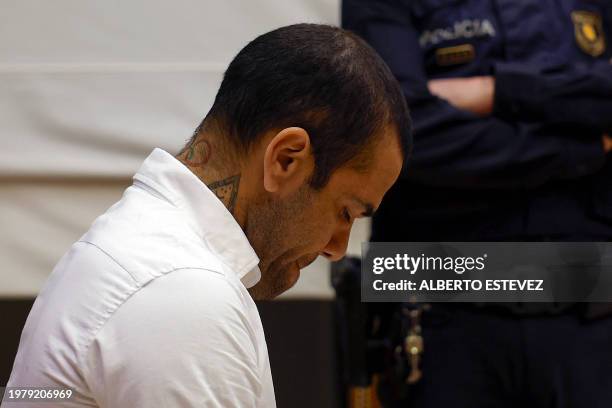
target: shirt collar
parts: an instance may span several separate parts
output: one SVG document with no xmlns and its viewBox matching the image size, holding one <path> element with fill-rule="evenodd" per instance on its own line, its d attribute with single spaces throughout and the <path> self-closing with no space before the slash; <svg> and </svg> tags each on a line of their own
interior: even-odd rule
<svg viewBox="0 0 612 408">
<path fill-rule="evenodd" d="M 178 207 L 186 213 L 187 222 L 230 269 L 235 272 L 244 285 L 248 288 L 253 286 L 261 279 L 261 273 L 258 266 L 259 259 L 240 226 L 224 205 L 210 189 L 185 166 L 173 156 L 162 149 L 156 148 L 148 157 L 133 178 L 155 189 L 173 204 Z"/>
</svg>

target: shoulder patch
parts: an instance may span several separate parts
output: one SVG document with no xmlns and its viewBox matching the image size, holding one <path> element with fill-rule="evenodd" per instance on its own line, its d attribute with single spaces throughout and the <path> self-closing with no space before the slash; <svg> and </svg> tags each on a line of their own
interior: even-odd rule
<svg viewBox="0 0 612 408">
<path fill-rule="evenodd" d="M 574 30 L 576 41 L 581 50 L 594 57 L 597 57 L 605 53 L 606 45 L 601 15 L 597 13 L 589 11 L 573 11 L 571 14 L 572 20 L 574 24 Z"/>
</svg>

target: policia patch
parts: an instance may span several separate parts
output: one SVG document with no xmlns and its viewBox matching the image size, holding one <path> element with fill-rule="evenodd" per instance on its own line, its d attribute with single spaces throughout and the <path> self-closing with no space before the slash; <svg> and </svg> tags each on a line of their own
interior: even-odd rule
<svg viewBox="0 0 612 408">
<path fill-rule="evenodd" d="M 574 25 L 574 29 L 576 41 L 580 48 L 586 53 L 594 57 L 598 57 L 604 53 L 606 48 L 605 38 L 603 30 L 601 15 L 593 12 L 585 11 L 573 11 L 571 15 Z"/>
</svg>

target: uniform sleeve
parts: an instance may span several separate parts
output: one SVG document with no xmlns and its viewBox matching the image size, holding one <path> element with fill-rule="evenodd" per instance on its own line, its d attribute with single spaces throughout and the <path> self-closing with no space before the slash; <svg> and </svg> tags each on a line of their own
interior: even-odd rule
<svg viewBox="0 0 612 408">
<path fill-rule="evenodd" d="M 156 279 L 133 295 L 114 313 L 97 334 L 86 354 L 86 379 L 97 402 L 102 408 L 123 407 L 139 408 L 160 407 L 224 407 L 257 407 L 262 388 L 258 367 L 254 335 L 239 304 L 239 295 L 227 282 L 223 276 L 202 278 L 203 274 L 214 274 L 210 271 L 185 269 L 172 272 Z"/>
<path fill-rule="evenodd" d="M 612 65 L 606 62 L 599 62 L 590 66 L 564 66 L 553 70 L 539 71 L 534 68 L 510 63 L 497 65 L 495 71 L 496 84 L 494 114 L 507 120 L 538 121 L 554 124 L 571 124 L 588 126 L 602 133 L 612 131 Z"/>
<path fill-rule="evenodd" d="M 580 127 L 554 126 L 509 122 L 494 117 L 482 118 L 454 107 L 445 101 L 430 94 L 427 88 L 427 80 L 417 34 L 406 1 L 360 0 L 348 0 L 343 2 L 343 24 L 345 28 L 355 31 L 374 47 L 387 63 L 400 83 L 410 108 L 414 126 L 414 150 L 405 177 L 430 185 L 476 188 L 512 188 L 536 186 L 554 178 L 575 178 L 595 171 L 601 167 L 605 159 L 600 135 Z"/>
</svg>

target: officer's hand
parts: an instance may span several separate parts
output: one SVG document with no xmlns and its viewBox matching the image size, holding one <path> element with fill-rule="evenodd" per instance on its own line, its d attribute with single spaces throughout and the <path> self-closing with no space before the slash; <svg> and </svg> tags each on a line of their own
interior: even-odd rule
<svg viewBox="0 0 612 408">
<path fill-rule="evenodd" d="M 604 134 L 602 138 L 602 139 L 604 150 L 607 154 L 608 153 L 612 152 L 612 138 L 610 135 L 606 134 Z"/>
<path fill-rule="evenodd" d="M 474 76 L 476 77 L 460 78 L 439 79 L 428 81 L 429 92 L 447 101 L 459 109 L 466 110 L 481 116 L 485 116 L 491 114 L 493 107 L 495 84 L 494 78 L 490 76 Z"/>
</svg>

